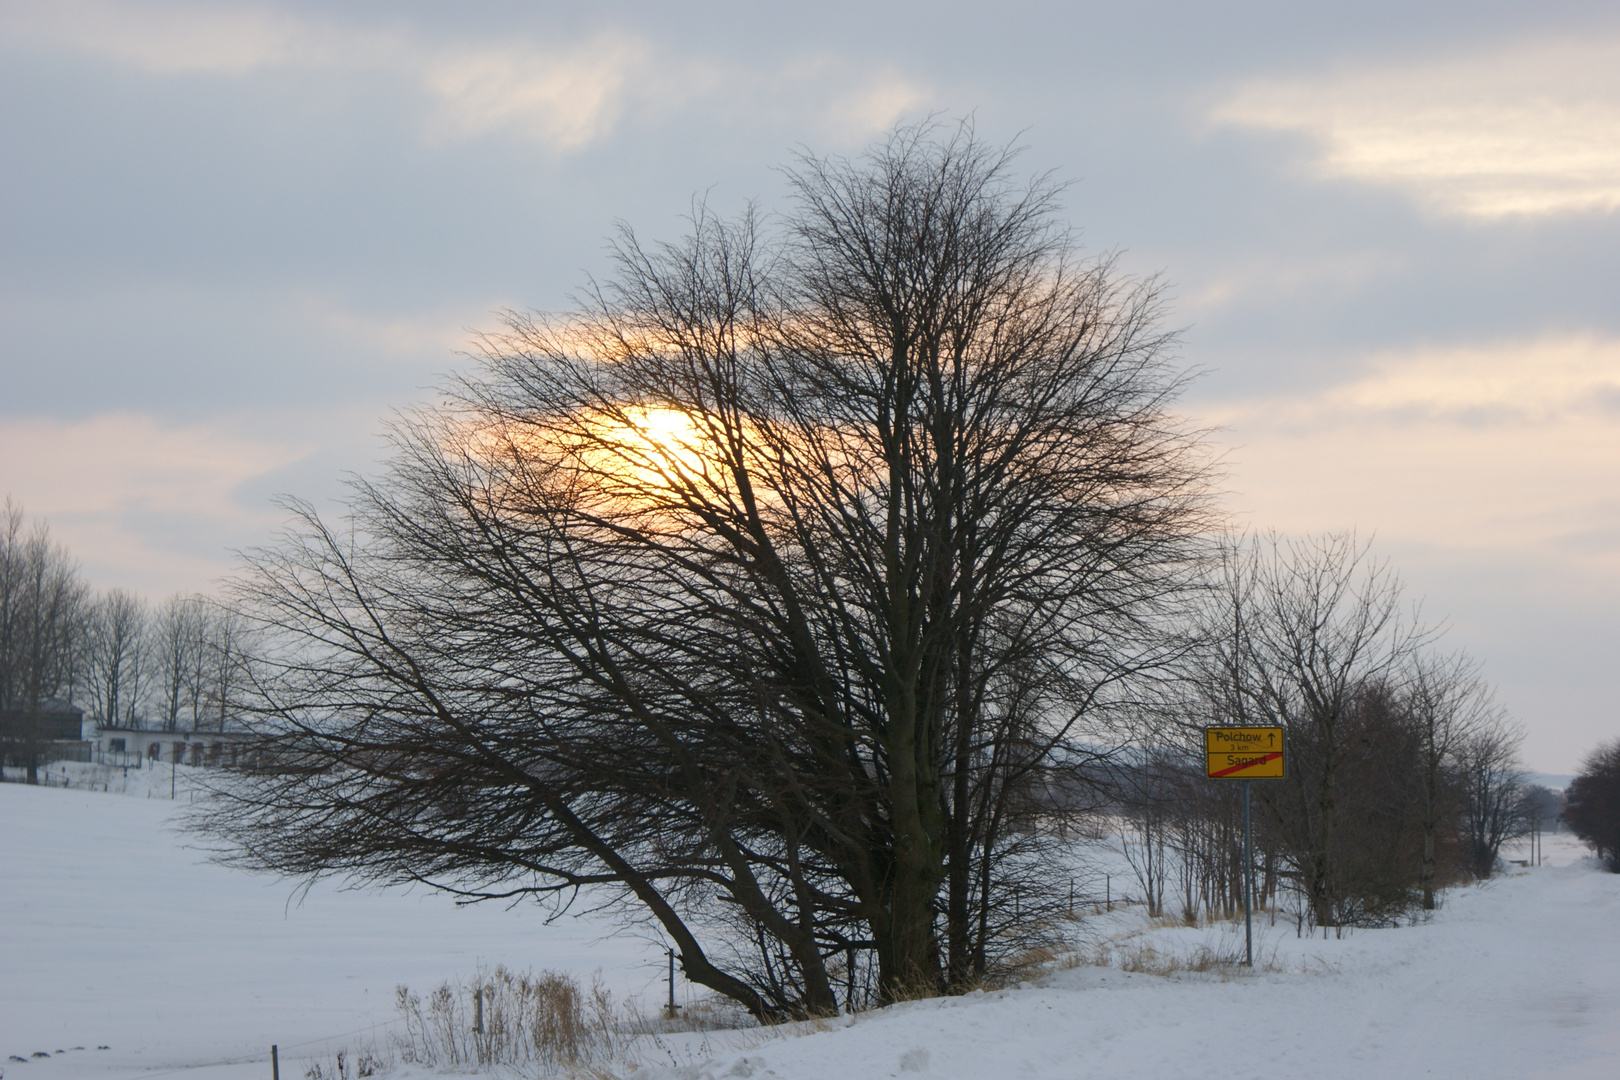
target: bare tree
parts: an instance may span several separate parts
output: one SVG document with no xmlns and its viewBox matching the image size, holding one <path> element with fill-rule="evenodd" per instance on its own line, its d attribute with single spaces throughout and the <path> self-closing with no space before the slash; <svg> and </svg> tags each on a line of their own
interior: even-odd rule
<svg viewBox="0 0 1620 1080">
<path fill-rule="evenodd" d="M 1053 775 L 1080 776 L 1133 686 L 1171 662 L 1205 517 L 1202 457 L 1166 409 L 1177 388 L 1153 284 L 1122 281 L 1107 261 L 1080 263 L 1054 217 L 1055 189 L 1011 182 L 1009 155 L 927 126 L 899 132 L 860 162 L 806 158 L 791 176 L 798 202 L 777 242 L 761 237 L 752 216 L 727 225 L 698 208 L 689 241 L 648 250 L 627 233 L 617 249 L 619 274 L 567 320 L 516 317 L 485 343 L 484 370 L 397 431 L 398 456 L 387 480 L 358 487 L 352 531 L 336 532 L 304 508 L 284 544 L 259 556 L 237 594 L 264 637 L 248 701 L 282 768 L 252 776 L 206 822 L 247 866 L 304 874 L 341 870 L 378 881 L 431 881 L 476 896 L 542 895 L 594 885 L 647 914 L 677 943 L 687 975 L 765 1015 L 830 1010 L 864 964 L 880 999 L 968 986 L 1007 944 L 1007 889 L 1039 890 L 1040 848 L 1025 829 Z"/>
<path fill-rule="evenodd" d="M 243 621 L 235 612 L 200 594 L 175 594 L 165 601 L 148 620 L 148 631 L 143 640 L 148 662 L 145 667 L 162 730 L 226 730 L 231 719 L 230 704 L 239 692 L 244 666 Z"/>
<path fill-rule="evenodd" d="M 147 617 L 145 603 L 139 596 L 114 587 L 90 603 L 87 613 L 83 671 L 92 714 L 105 724 L 138 727 L 144 670 L 151 662 L 150 650 L 146 649 Z"/>
<path fill-rule="evenodd" d="M 221 732 L 226 730 L 231 718 L 231 703 L 237 698 L 244 672 L 244 637 L 247 631 L 241 616 L 228 607 L 204 601 L 201 628 L 201 666 L 208 680 L 207 696 L 210 712 L 206 720 Z M 204 717 L 197 715 L 194 730 L 202 730 Z"/>
<path fill-rule="evenodd" d="M 1563 818 L 1566 804 L 1562 794 L 1543 785 L 1527 784 L 1524 789 L 1520 807 L 1520 815 L 1523 822 L 1524 835 L 1529 842 L 1531 858 L 1539 864 L 1542 852 L 1542 836 L 1550 824 L 1556 831 Z"/>
<path fill-rule="evenodd" d="M 189 689 L 197 666 L 194 657 L 206 636 L 201 626 L 205 618 L 204 601 L 196 595 L 174 594 L 159 607 L 152 620 L 154 667 L 153 677 L 156 684 L 158 722 L 164 731 L 176 731 L 191 697 Z M 192 716 L 192 728 L 197 727 Z"/>
<path fill-rule="evenodd" d="M 28 651 L 24 644 L 27 626 L 29 622 L 24 522 L 23 510 L 8 495 L 0 515 L 0 709 L 8 709 L 22 696 L 23 674 L 23 657 Z"/>
<path fill-rule="evenodd" d="M 199 731 L 204 729 L 207 716 L 211 714 L 210 705 L 214 684 L 214 624 L 218 608 L 199 596 L 193 616 L 189 619 L 190 641 L 186 651 L 187 660 L 183 682 L 183 698 L 188 730 Z"/>
<path fill-rule="evenodd" d="M 1119 850 L 1135 875 L 1149 914 L 1155 917 L 1164 914 L 1167 891 L 1180 863 L 1172 842 L 1177 823 L 1190 815 L 1188 775 L 1192 760 L 1182 733 L 1173 724 L 1161 725 L 1154 723 L 1136 731 L 1137 746 L 1111 763 L 1109 787 L 1119 810 Z"/>
<path fill-rule="evenodd" d="M 1460 799 L 1459 831 L 1471 872 L 1478 878 L 1488 878 L 1494 871 L 1503 843 L 1523 834 L 1526 823 L 1522 813 L 1525 776 L 1518 763 L 1518 748 L 1523 738 L 1523 731 L 1505 717 L 1496 715 L 1476 727 L 1457 746 L 1453 766 Z"/>
<path fill-rule="evenodd" d="M 1418 653 L 1404 676 L 1405 685 L 1402 705 L 1418 741 L 1419 818 L 1423 847 L 1419 884 L 1423 910 L 1434 910 L 1438 860 L 1437 843 L 1444 823 L 1453 820 L 1461 793 L 1454 781 L 1461 758 L 1481 735 L 1494 729 L 1502 723 L 1489 689 L 1472 660 L 1461 654 L 1444 657 Z"/>
<path fill-rule="evenodd" d="M 0 710 L 4 711 L 6 754 L 24 760 L 29 783 L 37 783 L 41 755 L 40 708 L 55 695 L 66 694 L 73 681 L 75 660 L 87 591 L 66 548 L 51 539 L 48 527 L 40 522 L 25 531 L 23 510 L 8 497 L 0 514 Z"/>
<path fill-rule="evenodd" d="M 1205 619 L 1207 650 L 1196 684 L 1211 723 L 1280 725 L 1286 729 L 1290 773 L 1287 781 L 1263 785 L 1257 790 L 1318 926 L 1340 925 L 1350 893 L 1343 831 L 1357 819 L 1345 814 L 1347 776 L 1383 764 L 1360 735 L 1369 722 L 1393 733 L 1395 728 L 1380 719 L 1388 686 L 1427 637 L 1422 628 L 1402 611 L 1399 579 L 1350 533 L 1293 540 L 1273 535 L 1239 538 L 1226 546 Z"/>
</svg>

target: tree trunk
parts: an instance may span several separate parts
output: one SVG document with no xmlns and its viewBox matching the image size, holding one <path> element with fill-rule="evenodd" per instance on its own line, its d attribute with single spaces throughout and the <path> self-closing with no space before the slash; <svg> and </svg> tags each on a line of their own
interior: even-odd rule
<svg viewBox="0 0 1620 1080">
<path fill-rule="evenodd" d="M 1436 799 L 1433 787 L 1434 780 L 1430 779 L 1425 794 L 1425 802 L 1422 829 L 1423 844 L 1420 871 L 1421 904 L 1424 911 L 1433 911 L 1435 906 L 1436 852 Z"/>
<path fill-rule="evenodd" d="M 937 827 L 935 784 L 918 760 L 923 757 L 915 734 L 915 707 L 891 712 L 891 722 L 898 737 L 891 740 L 890 754 L 895 821 L 893 866 L 886 927 L 874 936 L 877 942 L 881 1000 L 892 1001 L 939 993 L 942 987 L 937 945 L 934 936 L 934 909 L 943 870 Z"/>
</svg>

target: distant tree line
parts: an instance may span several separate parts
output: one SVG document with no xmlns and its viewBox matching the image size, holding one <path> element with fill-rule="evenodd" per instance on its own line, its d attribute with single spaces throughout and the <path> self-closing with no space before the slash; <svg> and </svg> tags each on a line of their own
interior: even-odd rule
<svg viewBox="0 0 1620 1080">
<path fill-rule="evenodd" d="M 168 731 L 225 730 L 230 720 L 228 706 L 241 671 L 241 622 L 232 610 L 201 594 L 174 594 L 154 608 L 136 595 L 115 587 L 93 597 L 85 614 L 82 659 L 83 695 L 94 718 L 119 727 Z"/>
<path fill-rule="evenodd" d="M 7 754 L 24 760 L 30 782 L 36 779 L 42 745 L 38 730 L 40 711 L 52 702 L 80 704 L 95 721 L 111 726 L 165 730 L 223 730 L 228 721 L 227 705 L 241 671 L 241 620 L 229 609 L 201 595 L 173 595 L 155 608 L 138 595 L 116 587 L 97 593 L 85 581 L 76 562 L 43 522 L 27 523 L 23 509 L 8 497 L 0 514 L 0 707 L 5 707 Z"/>
<path fill-rule="evenodd" d="M 1575 777 L 1568 790 L 1565 817 L 1574 833 L 1594 849 L 1598 857 L 1610 871 L 1620 873 L 1620 737 L 1599 746 L 1583 762 L 1580 774 Z"/>
<path fill-rule="evenodd" d="M 25 530 L 23 511 L 8 498 L 0 515 L 0 706 L 5 716 L 5 757 L 22 760 L 30 783 L 37 782 L 41 748 L 41 707 L 58 695 L 71 695 L 88 593 L 64 547 L 52 540 L 46 527 L 39 524 Z"/>
</svg>

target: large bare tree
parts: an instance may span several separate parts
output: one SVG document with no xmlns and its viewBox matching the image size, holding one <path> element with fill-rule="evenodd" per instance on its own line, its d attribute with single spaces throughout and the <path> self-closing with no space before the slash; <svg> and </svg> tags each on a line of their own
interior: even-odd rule
<svg viewBox="0 0 1620 1080">
<path fill-rule="evenodd" d="M 1203 455 L 1167 409 L 1179 386 L 1153 283 L 1125 280 L 1108 260 L 1078 261 L 1049 183 L 1017 184 L 1009 157 L 961 129 L 904 128 L 858 161 L 805 157 L 790 174 L 796 204 L 769 237 L 751 214 L 727 223 L 698 207 L 686 241 L 648 248 L 626 231 L 616 249 L 617 273 L 565 318 L 512 316 L 442 403 L 400 424 L 391 473 L 356 488 L 351 524 L 338 531 L 301 506 L 283 544 L 257 555 L 237 594 L 262 636 L 248 700 L 279 768 L 245 777 L 204 819 L 242 865 L 298 874 L 342 872 L 384 882 L 428 881 L 475 896 L 545 895 L 587 887 L 656 921 L 677 945 L 687 976 L 769 1016 L 970 986 L 1013 940 L 1002 891 L 1040 885 L 1041 852 L 1020 827 L 1107 742 L 1114 710 L 1171 661 L 1206 518 Z"/>
</svg>

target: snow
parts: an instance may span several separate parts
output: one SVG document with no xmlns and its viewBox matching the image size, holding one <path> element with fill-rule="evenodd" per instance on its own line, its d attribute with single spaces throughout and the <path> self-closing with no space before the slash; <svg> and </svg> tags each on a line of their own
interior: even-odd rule
<svg viewBox="0 0 1620 1080">
<path fill-rule="evenodd" d="M 1186 929 L 1153 922 L 1129 905 L 1082 920 L 1083 942 L 1069 964 L 1019 988 L 916 1003 L 828 1021 L 773 1029 L 662 1037 L 643 1054 L 638 1080 L 901 1078 L 1101 1077 L 1521 1078 L 1620 1078 L 1620 875 L 1604 874 L 1567 835 L 1544 837 L 1545 866 L 1511 868 L 1490 882 L 1450 890 L 1435 917 L 1418 925 L 1301 939 L 1292 923 L 1257 920 L 1257 967 L 1156 974 L 1167 958 L 1241 954 L 1242 922 Z M 289 887 L 209 865 L 164 824 L 172 804 L 162 800 L 3 785 L 0 790 L 5 875 L 0 904 L 7 946 L 0 1000 L 0 1055 L 66 1049 L 65 1054 L 4 1064 L 5 1080 L 156 1080 L 269 1080 L 264 1051 L 271 1041 L 284 1047 L 283 1076 L 296 1080 L 303 1071 L 288 1060 L 386 1035 L 396 982 L 421 990 L 489 963 L 602 972 L 610 987 L 658 1000 L 656 943 L 574 919 L 545 925 L 536 909 L 456 908 L 439 896 L 316 889 L 289 904 Z M 427 1070 L 401 1066 L 393 1080 L 418 1080 Z"/>
<path fill-rule="evenodd" d="M 1424 924 L 1301 940 L 1293 927 L 1258 925 L 1255 973 L 1231 969 L 1166 977 L 1095 966 L 1070 967 L 1017 990 L 914 1003 L 838 1022 L 836 1030 L 775 1045 L 767 1043 L 687 1069 L 644 1069 L 641 1080 L 720 1078 L 742 1056 L 748 1059 L 743 1073 L 792 1080 L 831 1077 L 1180 1077 L 1221 1078 L 1304 1076 L 1326 1080 L 1378 1077 L 1620 1078 L 1620 875 L 1604 874 L 1567 835 L 1546 840 L 1547 864 L 1448 892 L 1443 909 Z M 1194 930 L 1151 925 L 1136 909 L 1110 921 L 1091 958 L 1107 945 L 1117 959 L 1151 943 L 1157 953 L 1242 955 L 1242 921 Z"/>
<path fill-rule="evenodd" d="M 273 1042 L 294 1056 L 385 1041 L 396 1016 L 393 993 L 401 982 L 419 993 L 487 966 L 573 971 L 586 982 L 596 970 L 615 995 L 663 998 L 661 945 L 635 935 L 613 935 L 611 924 L 568 916 L 547 924 L 539 906 L 456 905 L 442 893 L 344 890 L 336 883 L 320 882 L 306 894 L 290 882 L 249 875 L 212 864 L 169 824 L 178 803 L 168 801 L 169 769 L 130 770 L 132 796 L 0 783 L 0 927 L 4 927 L 4 961 L 0 969 L 0 1059 L 20 1055 L 29 1062 L 0 1061 L 6 1080 L 69 1080 L 85 1076 L 110 1077 L 240 1059 L 264 1060 Z M 188 769 L 181 767 L 176 788 L 184 803 Z M 104 770 L 115 793 L 123 779 L 120 770 Z"/>
<path fill-rule="evenodd" d="M 1265 953 L 1285 956 L 1294 972 L 1228 977 L 1187 975 L 1171 978 L 1087 966 L 1060 972 L 1036 987 L 972 998 L 912 1004 L 776 1051 L 753 1051 L 778 1078 L 904 1075 L 907 1052 L 927 1050 L 927 1075 L 942 1077 L 1261 1077 L 1605 1077 L 1620 1077 L 1620 879 L 1581 863 L 1540 869 L 1453 894 L 1444 912 L 1428 925 L 1358 933 L 1326 942 L 1268 941 Z"/>
</svg>

